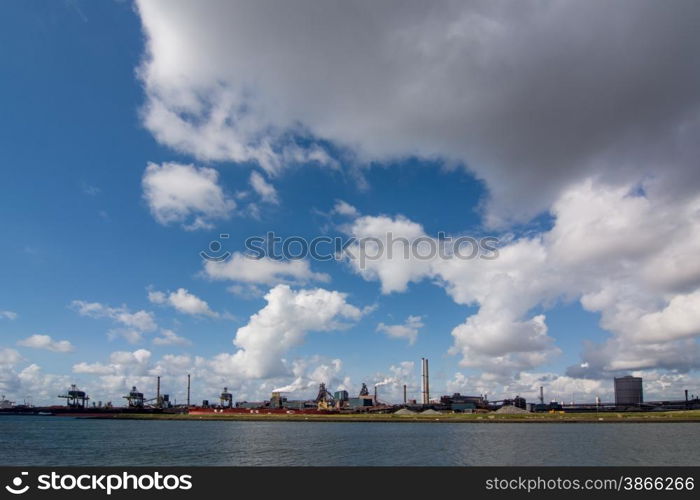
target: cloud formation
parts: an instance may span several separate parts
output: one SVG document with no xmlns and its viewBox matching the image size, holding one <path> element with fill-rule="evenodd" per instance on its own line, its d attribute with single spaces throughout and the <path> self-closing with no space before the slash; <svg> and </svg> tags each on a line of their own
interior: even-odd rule
<svg viewBox="0 0 700 500">
<path fill-rule="evenodd" d="M 0 319 L 16 320 L 15 319 L 19 316 L 15 312 L 7 310 L 0 310 Z"/>
<path fill-rule="evenodd" d="M 330 281 L 330 276 L 324 273 L 319 273 L 312 271 L 308 261 L 304 260 L 277 260 L 269 257 L 255 258 L 250 258 L 239 252 L 234 252 L 229 259 L 220 262 L 214 261 L 205 261 L 203 272 L 208 278 L 216 280 L 227 280 L 252 285 L 271 285 L 280 283 L 295 284 L 305 284 L 311 281 L 326 282 Z"/>
<path fill-rule="evenodd" d="M 600 326 L 613 335 L 601 345 L 593 343 L 584 344 L 582 364 L 569 368 L 569 376 L 607 377 L 616 372 L 646 369 L 668 369 L 683 372 L 700 367 L 699 349 L 700 271 L 695 257 L 700 251 L 700 196 L 670 200 L 659 192 L 657 183 L 649 181 L 641 191 L 637 186 L 616 187 L 587 180 L 565 191 L 552 207 L 553 224 L 550 229 L 520 236 L 504 235 L 497 260 L 465 260 L 449 256 L 427 260 L 398 257 L 367 260 L 365 269 L 359 268 L 359 259 L 351 261 L 357 272 L 367 279 L 380 281 L 384 293 L 405 291 L 410 283 L 430 279 L 442 287 L 456 303 L 480 308 L 452 331 L 454 342 L 450 352 L 461 355 L 461 365 L 501 374 L 514 374 L 537 367 L 559 353 L 546 324 L 546 315 L 533 311 L 547 308 L 561 301 L 579 300 L 584 309 L 600 315 Z M 351 235 L 375 236 L 386 243 L 388 232 L 411 239 L 427 236 L 420 225 L 401 217 L 364 216 L 348 226 Z"/>
<path fill-rule="evenodd" d="M 700 5 L 692 1 L 674 2 L 673 8 L 653 0 L 633 0 L 610 3 L 567 1 L 511 4 L 503 1 L 443 2 L 438 9 L 428 2 L 334 3 L 322 5 L 310 0 L 288 3 L 212 1 L 200 2 L 137 1 L 148 47 L 139 72 L 148 97 L 143 113 L 145 125 L 161 143 L 205 160 L 254 161 L 273 174 L 290 162 L 331 163 L 323 143 L 332 142 L 356 162 L 388 161 L 413 155 L 464 165 L 488 186 L 487 223 L 496 225 L 515 220 L 526 220 L 549 207 L 566 187 L 596 175 L 613 184 L 663 173 L 665 190 L 676 195 L 692 193 L 700 184 L 697 163 L 700 126 L 700 66 L 696 62 Z"/>
<path fill-rule="evenodd" d="M 265 296 L 266 306 L 250 317 L 248 324 L 238 329 L 233 342 L 238 349 L 234 354 L 221 354 L 214 359 L 217 371 L 239 377 L 252 378 L 266 378 L 284 375 L 286 370 L 283 358 L 287 352 L 301 344 L 308 332 L 337 330 L 348 326 L 344 321 L 356 321 L 363 315 L 363 311 L 347 302 L 345 294 L 320 288 L 295 290 L 286 285 L 276 285 Z"/>
<path fill-rule="evenodd" d="M 421 316 L 410 315 L 403 324 L 388 325 L 382 322 L 377 325 L 376 331 L 384 333 L 391 338 L 405 339 L 408 340 L 409 345 L 413 345 L 417 339 L 419 331 L 424 325 Z"/>
<path fill-rule="evenodd" d="M 160 331 L 160 336 L 155 337 L 151 342 L 155 345 L 162 346 L 175 345 L 184 346 L 188 346 L 192 344 L 189 340 L 183 337 L 177 335 L 173 330 L 168 329 L 164 329 Z"/>
<path fill-rule="evenodd" d="M 209 229 L 213 227 L 213 222 L 218 219 L 228 219 L 236 206 L 235 201 L 225 193 L 219 182 L 218 173 L 215 169 L 169 162 L 161 164 L 149 163 L 142 177 L 143 196 L 149 206 L 151 213 L 158 223 L 165 225 L 176 223 L 181 224 L 186 230 Z"/>
<path fill-rule="evenodd" d="M 140 310 L 134 313 L 130 312 L 126 306 L 116 307 L 112 307 L 96 302 L 88 302 L 80 300 L 74 300 L 71 304 L 71 308 L 78 312 L 79 315 L 94 318 L 108 318 L 121 325 L 121 328 L 110 330 L 107 335 L 110 339 L 122 337 L 131 343 L 137 343 L 141 341 L 144 333 L 156 331 L 157 325 L 153 313 L 145 310 Z"/>
<path fill-rule="evenodd" d="M 190 292 L 186 289 L 180 288 L 174 292 L 163 292 L 155 290 L 149 290 L 148 295 L 149 301 L 156 304 L 163 304 L 171 306 L 181 313 L 191 315 L 209 316 L 215 318 L 220 316 L 209 307 L 208 303 Z"/>
<path fill-rule="evenodd" d="M 28 347 L 36 349 L 43 349 L 55 352 L 59 352 L 64 353 L 74 351 L 74 347 L 68 340 L 55 341 L 48 335 L 35 334 L 25 339 L 20 340 L 17 344 L 24 347 Z"/>
<path fill-rule="evenodd" d="M 250 177 L 250 184 L 254 191 L 260 196 L 262 200 L 268 203 L 275 204 L 279 203 L 277 191 L 273 185 L 267 182 L 263 176 L 258 171 L 252 171 Z"/>
</svg>

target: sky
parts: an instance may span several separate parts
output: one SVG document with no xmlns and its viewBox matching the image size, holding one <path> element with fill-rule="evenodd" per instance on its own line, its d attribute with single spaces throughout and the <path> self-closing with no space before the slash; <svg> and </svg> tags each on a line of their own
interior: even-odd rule
<svg viewBox="0 0 700 500">
<path fill-rule="evenodd" d="M 684 389 L 700 394 L 700 145 L 699 4 L 675 0 L 672 7 L 655 1 L 461 2 L 163 1 L 33 1 L 4 3 L 0 24 L 0 225 L 0 392 L 13 401 L 57 405 L 59 395 L 75 382 L 95 400 L 119 404 L 131 385 L 154 397 L 156 375 L 173 399 L 184 402 L 187 373 L 193 374 L 193 400 L 215 400 L 225 386 L 240 400 L 262 400 L 278 388 L 290 398 L 314 398 L 319 383 L 355 394 L 362 384 L 377 385 L 381 401 L 398 402 L 407 383 L 409 398 L 420 399 L 420 358 L 430 358 L 432 395 L 459 393 L 536 399 L 542 385 L 547 399 L 578 402 L 612 398 L 612 377 L 629 374 L 644 376 L 646 398 L 681 398 Z M 328 259 L 251 255 L 246 239 L 268 240 L 270 234 L 283 239 L 336 238 L 348 246 Z M 385 252 L 392 237 L 447 250 L 432 258 Z M 461 237 L 494 242 L 496 251 L 465 259 L 446 243 Z"/>
</svg>

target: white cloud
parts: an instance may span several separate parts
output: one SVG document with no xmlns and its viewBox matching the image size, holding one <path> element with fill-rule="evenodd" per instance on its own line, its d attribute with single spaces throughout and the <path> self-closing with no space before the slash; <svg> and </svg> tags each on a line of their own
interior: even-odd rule
<svg viewBox="0 0 700 500">
<path fill-rule="evenodd" d="M 310 281 L 328 282 L 330 278 L 327 274 L 313 272 L 307 260 L 291 260 L 285 261 L 264 257 L 259 259 L 247 257 L 235 251 L 230 258 L 223 262 L 209 261 L 204 262 L 204 272 L 207 277 L 217 280 L 228 280 L 250 284 L 265 284 L 270 285 L 279 283 L 304 284 Z"/>
<path fill-rule="evenodd" d="M 533 310 L 550 307 L 560 301 L 579 300 L 585 309 L 601 315 L 600 325 L 613 336 L 603 344 L 585 344 L 583 366 L 570 367 L 569 375 L 598 377 L 621 371 L 654 368 L 685 371 L 700 367 L 697 312 L 700 307 L 700 269 L 690 256 L 700 254 L 700 197 L 667 199 L 656 181 L 648 181 L 641 191 L 634 186 L 618 187 L 587 180 L 565 191 L 552 208 L 553 223 L 551 229 L 518 237 L 504 237 L 496 260 L 462 260 L 449 253 L 443 258 L 421 260 L 400 254 L 392 258 L 366 259 L 364 269 L 359 266 L 360 259 L 350 261 L 356 271 L 367 279 L 380 280 L 383 294 L 406 290 L 409 283 L 429 279 L 442 286 L 456 303 L 480 308 L 452 331 L 454 342 L 450 352 L 461 355 L 461 365 L 502 374 L 513 374 L 539 366 L 559 353 L 542 313 L 533 314 Z M 373 236 L 387 243 L 387 232 L 410 239 L 426 235 L 421 226 L 402 217 L 366 216 L 357 219 L 347 227 L 350 234 L 359 237 Z"/>
<path fill-rule="evenodd" d="M 39 404 L 56 403 L 56 395 L 67 387 L 68 377 L 60 375 L 45 374 L 37 364 L 30 364 L 23 367 L 19 366 L 27 362 L 17 351 L 13 349 L 0 347 L 0 391 L 10 399 L 19 402 L 25 401 L 32 404 Z"/>
<path fill-rule="evenodd" d="M 349 217 L 355 218 L 359 216 L 358 210 L 353 206 L 346 202 L 342 200 L 337 200 L 335 204 L 333 209 L 333 213 Z"/>
<path fill-rule="evenodd" d="M 99 375 L 106 375 L 113 374 L 115 370 L 114 366 L 107 365 L 100 363 L 91 363 L 81 362 L 74 365 L 72 369 L 74 373 L 84 374 Z"/>
<path fill-rule="evenodd" d="M 410 315 L 406 320 L 404 324 L 400 324 L 388 325 L 382 322 L 377 325 L 376 331 L 383 332 L 392 338 L 407 339 L 410 345 L 413 345 L 417 339 L 419 331 L 424 325 L 421 319 L 421 316 Z"/>
<path fill-rule="evenodd" d="M 269 291 L 265 297 L 267 305 L 251 317 L 248 324 L 238 329 L 233 343 L 239 348 L 233 355 L 221 354 L 213 360 L 216 372 L 230 374 L 236 377 L 255 378 L 266 378 L 284 374 L 283 356 L 291 349 L 302 344 L 308 331 L 327 331 L 344 328 L 343 319 L 353 321 L 359 319 L 363 313 L 360 309 L 347 303 L 345 295 L 336 291 L 322 289 L 302 290 L 295 291 L 286 285 L 277 285 Z"/>
<path fill-rule="evenodd" d="M 318 144 L 329 140 L 355 162 L 366 163 L 416 156 L 467 165 L 489 188 L 488 223 L 496 224 L 513 219 L 526 220 L 549 207 L 565 187 L 597 174 L 610 182 L 628 181 L 659 173 L 673 192 L 691 193 L 698 190 L 700 175 L 696 169 L 700 73 L 693 54 L 697 41 L 698 6 L 691 1 L 671 10 L 655 1 L 626 1 L 609 4 L 570 1 L 553 3 L 453 2 L 436 9 L 428 2 L 385 2 L 360 9 L 351 3 L 333 3 L 322 7 L 310 0 L 270 8 L 257 2 L 200 2 L 193 4 L 151 0 L 136 2 L 148 45 L 139 73 L 148 97 L 143 114 L 145 125 L 161 143 L 206 160 L 257 161 L 267 172 L 277 172 L 296 157 L 329 164 L 328 153 Z"/>
<path fill-rule="evenodd" d="M 593 402 L 598 395 L 603 403 L 613 401 L 612 380 L 594 380 L 570 377 L 548 372 L 541 373 L 531 372 L 521 372 L 517 378 L 505 377 L 492 374 L 482 374 L 470 376 L 457 372 L 447 384 L 447 393 L 453 393 L 457 392 L 466 395 L 487 395 L 489 400 L 497 400 L 505 398 L 512 398 L 518 395 L 525 398 L 529 402 L 539 401 L 540 387 L 544 387 L 544 394 L 545 402 L 555 401 L 570 403 L 573 397 L 576 402 Z"/>
<path fill-rule="evenodd" d="M 109 330 L 107 334 L 110 340 L 121 337 L 130 343 L 135 344 L 142 341 L 144 333 L 156 331 L 157 325 L 153 313 L 144 310 L 140 310 L 134 313 L 130 312 L 126 306 L 116 307 L 112 307 L 96 302 L 92 303 L 80 300 L 74 300 L 71 304 L 71 308 L 77 311 L 79 315 L 95 318 L 109 318 L 123 327 Z"/>
<path fill-rule="evenodd" d="M 403 244 L 403 240 L 412 241 L 425 235 L 422 226 L 401 216 L 394 218 L 386 216 L 364 216 L 354 220 L 346 230 L 359 241 L 348 246 L 348 251 L 357 258 L 350 262 L 354 269 L 366 279 L 379 279 L 382 287 L 382 293 L 402 292 L 407 289 L 408 283 L 419 281 L 431 272 L 431 262 L 413 258 L 411 254 L 404 251 L 408 247 Z"/>
<path fill-rule="evenodd" d="M 198 297 L 187 290 L 180 287 L 177 291 L 168 293 L 154 290 L 150 290 L 148 294 L 149 301 L 158 304 L 166 304 L 171 306 L 181 313 L 192 315 L 202 315 L 212 317 L 219 317 L 218 313 L 212 311 L 207 302 Z"/>
<path fill-rule="evenodd" d="M 160 336 L 154 338 L 152 342 L 155 345 L 163 346 L 168 345 L 173 345 L 188 346 L 192 343 L 187 339 L 183 337 L 179 336 L 173 331 L 169 329 L 163 329 Z"/>
<path fill-rule="evenodd" d="M 18 345 L 38 349 L 44 349 L 56 352 L 60 352 L 64 353 L 73 351 L 74 347 L 68 340 L 55 341 L 48 335 L 35 334 L 25 339 L 18 341 Z"/>
<path fill-rule="evenodd" d="M 153 164 L 149 163 L 144 173 L 142 181 L 143 195 L 156 221 L 164 225 L 179 223 L 187 230 L 210 229 L 215 219 L 227 219 L 236 207 L 235 201 L 226 195 L 218 180 L 218 172 L 214 169 L 174 163 Z"/>
<path fill-rule="evenodd" d="M 9 348 L 0 348 L 0 365 L 5 366 L 13 366 L 21 362 L 23 359 L 20 354 L 16 350 Z"/>
<path fill-rule="evenodd" d="M 16 320 L 15 319 L 19 316 L 15 312 L 7 310 L 0 310 L 0 319 Z"/>
<path fill-rule="evenodd" d="M 260 196 L 262 200 L 268 203 L 275 204 L 279 203 L 277 191 L 273 185 L 267 182 L 261 174 L 256 171 L 252 171 L 250 177 L 250 183 L 255 192 Z"/>
<path fill-rule="evenodd" d="M 115 308 L 104 305 L 100 303 L 91 303 L 79 300 L 74 300 L 71 305 L 81 316 L 86 316 L 94 318 L 109 318 L 128 327 L 131 327 L 143 332 L 147 332 L 154 331 L 157 327 L 152 313 L 142 310 L 132 313 L 124 306 Z"/>
</svg>

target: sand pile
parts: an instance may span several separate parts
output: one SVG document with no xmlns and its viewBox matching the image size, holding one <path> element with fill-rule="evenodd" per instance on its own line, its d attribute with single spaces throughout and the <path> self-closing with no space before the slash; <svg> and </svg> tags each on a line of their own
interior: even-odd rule
<svg viewBox="0 0 700 500">
<path fill-rule="evenodd" d="M 440 412 L 436 411 L 432 409 L 429 409 L 422 412 L 421 411 L 421 415 L 441 415 Z"/>
<path fill-rule="evenodd" d="M 514 406 L 503 406 L 494 413 L 503 414 L 522 414 L 529 413 L 528 411 Z"/>
<path fill-rule="evenodd" d="M 396 415 L 414 415 L 417 413 L 415 412 L 405 408 L 403 408 L 393 413 Z"/>
</svg>

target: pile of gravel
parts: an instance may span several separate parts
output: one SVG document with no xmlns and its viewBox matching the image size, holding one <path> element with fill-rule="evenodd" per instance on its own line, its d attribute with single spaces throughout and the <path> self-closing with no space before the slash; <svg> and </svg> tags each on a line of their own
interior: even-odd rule
<svg viewBox="0 0 700 500">
<path fill-rule="evenodd" d="M 413 411 L 405 408 L 403 408 L 393 413 L 396 415 L 414 415 L 417 413 Z"/>
<path fill-rule="evenodd" d="M 529 413 L 528 411 L 514 406 L 503 406 L 494 413 L 503 414 L 524 414 Z"/>
<path fill-rule="evenodd" d="M 422 412 L 420 413 L 423 415 L 441 415 L 441 413 L 432 409 L 429 409 Z"/>
</svg>

